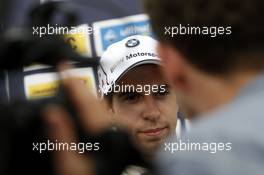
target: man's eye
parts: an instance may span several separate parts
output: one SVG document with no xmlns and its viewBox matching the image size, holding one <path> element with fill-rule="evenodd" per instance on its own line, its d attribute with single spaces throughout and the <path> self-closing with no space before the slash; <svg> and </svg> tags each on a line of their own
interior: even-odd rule
<svg viewBox="0 0 264 175">
<path fill-rule="evenodd" d="M 164 90 L 157 91 L 159 92 L 154 93 L 154 96 L 165 96 L 169 94 L 169 90 L 167 88 L 164 92 Z"/>
<path fill-rule="evenodd" d="M 124 98 L 124 100 L 130 102 L 134 102 L 139 99 L 140 95 L 135 93 L 130 93 L 132 94 L 126 94 Z"/>
</svg>

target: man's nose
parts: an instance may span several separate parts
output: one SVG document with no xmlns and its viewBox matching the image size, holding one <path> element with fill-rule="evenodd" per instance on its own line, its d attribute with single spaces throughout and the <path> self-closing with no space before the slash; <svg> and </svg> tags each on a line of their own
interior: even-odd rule
<svg viewBox="0 0 264 175">
<path fill-rule="evenodd" d="M 157 121 L 160 117 L 161 114 L 160 111 L 159 107 L 153 96 L 149 95 L 145 95 L 144 100 L 144 107 L 143 111 L 142 116 L 145 120 L 148 120 L 153 122 Z"/>
</svg>

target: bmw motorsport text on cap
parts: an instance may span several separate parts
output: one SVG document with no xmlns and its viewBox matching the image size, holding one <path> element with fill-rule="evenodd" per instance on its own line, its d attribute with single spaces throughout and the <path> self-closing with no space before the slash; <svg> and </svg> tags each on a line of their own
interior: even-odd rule
<svg viewBox="0 0 264 175">
<path fill-rule="evenodd" d="M 107 94 L 112 85 L 116 83 L 126 72 L 135 67 L 140 65 L 147 64 L 160 64 L 160 60 L 157 55 L 156 50 L 157 41 L 148 36 L 135 35 L 135 36 L 128 37 L 123 40 L 113 44 L 109 46 L 102 56 L 100 61 L 100 65 L 98 69 L 99 87 L 100 93 L 103 95 Z"/>
</svg>

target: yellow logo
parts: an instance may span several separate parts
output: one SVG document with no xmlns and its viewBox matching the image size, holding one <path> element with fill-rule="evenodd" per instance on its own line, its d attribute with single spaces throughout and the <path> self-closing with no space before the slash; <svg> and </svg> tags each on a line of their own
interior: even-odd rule
<svg viewBox="0 0 264 175">
<path fill-rule="evenodd" d="M 50 82 L 38 84 L 28 86 L 28 97 L 30 100 L 42 98 L 48 97 L 52 97 L 52 96 L 56 95 L 57 92 L 61 81 L 52 81 L 54 82 Z M 85 77 L 76 77 L 81 80 L 87 88 L 88 90 L 92 91 L 93 89 L 93 87 L 91 77 L 87 76 Z"/>
</svg>

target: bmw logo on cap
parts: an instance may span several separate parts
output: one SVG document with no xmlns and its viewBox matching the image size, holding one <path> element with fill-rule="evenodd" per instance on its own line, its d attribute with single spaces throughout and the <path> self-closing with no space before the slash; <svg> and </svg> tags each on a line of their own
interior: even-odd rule
<svg viewBox="0 0 264 175">
<path fill-rule="evenodd" d="M 141 42 L 137 39 L 131 39 L 127 41 L 125 45 L 126 45 L 126 47 L 130 48 L 138 46 L 140 43 Z"/>
</svg>

